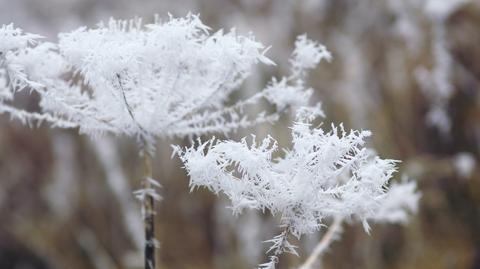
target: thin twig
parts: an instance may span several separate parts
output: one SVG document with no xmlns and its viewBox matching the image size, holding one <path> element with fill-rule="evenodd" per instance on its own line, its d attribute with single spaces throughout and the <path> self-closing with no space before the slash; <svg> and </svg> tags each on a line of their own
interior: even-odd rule
<svg viewBox="0 0 480 269">
<path fill-rule="evenodd" d="M 116 74 L 122 95 L 124 103 L 131 118 L 135 125 L 137 126 L 141 133 L 141 136 L 147 136 L 147 131 L 142 127 L 138 121 L 137 121 L 132 108 L 128 102 L 126 97 L 125 90 L 122 83 L 120 74 Z"/>
<path fill-rule="evenodd" d="M 337 235 L 341 232 L 342 218 L 340 217 L 335 217 L 333 222 L 321 240 L 314 249 L 310 256 L 308 258 L 298 269 L 311 269 L 314 264 L 319 258 L 328 248 L 335 239 Z"/>
<path fill-rule="evenodd" d="M 223 89 L 224 84 L 222 81 L 218 87 L 207 96 L 198 104 L 194 106 L 192 106 L 192 109 L 186 111 L 172 120 L 171 122 L 166 125 L 166 127 L 168 127 L 185 119 L 194 114 L 200 110 L 204 108 L 209 101 L 214 97 L 214 95 L 218 93 Z M 176 85 L 176 81 L 175 79 L 175 83 Z M 223 79 L 226 80 L 226 79 L 227 78 Z"/>
</svg>

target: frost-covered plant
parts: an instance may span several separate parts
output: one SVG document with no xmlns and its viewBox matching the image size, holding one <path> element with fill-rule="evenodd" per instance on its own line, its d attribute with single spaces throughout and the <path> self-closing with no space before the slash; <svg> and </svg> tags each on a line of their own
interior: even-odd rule
<svg viewBox="0 0 480 269">
<path fill-rule="evenodd" d="M 10 96 L 13 90 L 29 86 L 42 95 L 40 104 L 45 120 L 63 127 L 79 127 L 81 133 L 95 134 L 107 132 L 141 138 L 150 142 L 155 137 L 182 137 L 217 132 L 229 132 L 241 127 L 247 127 L 257 123 L 274 121 L 280 114 L 263 112 L 253 118 L 247 117 L 243 111 L 245 107 L 266 99 L 282 110 L 293 104 L 304 105 L 312 91 L 304 88 L 303 78 L 307 70 L 314 68 L 322 58 L 330 59 L 330 55 L 326 49 L 303 36 L 298 39 L 292 61 L 292 75 L 278 82 L 274 79 L 266 89 L 245 100 L 228 107 L 223 106 L 233 91 L 237 90 L 248 75 L 253 65 L 260 62 L 270 65 L 274 63 L 263 55 L 268 50 L 251 36 L 243 36 L 236 34 L 235 30 L 225 33 L 221 30 L 212 34 L 196 15 L 189 15 L 184 18 L 171 18 L 165 22 L 159 21 L 143 26 L 140 19 L 125 21 L 110 20 L 106 25 L 102 23 L 96 28 L 90 29 L 83 27 L 69 33 L 60 33 L 58 44 L 44 43 L 34 47 L 26 47 L 26 41 L 11 61 L 13 66 L 21 69 L 14 78 L 12 87 L 4 84 L 1 90 L 9 89 Z M 25 114 L 24 119 L 39 120 L 34 114 Z M 33 37 L 26 35 L 27 40 L 33 44 Z"/>
<path fill-rule="evenodd" d="M 28 86 L 32 88 L 39 88 L 41 85 L 29 79 L 26 73 L 26 67 L 18 63 L 17 59 L 21 57 L 30 46 L 37 44 L 38 40 L 41 36 L 24 32 L 20 29 L 13 26 L 13 24 L 3 25 L 0 28 L 0 113 L 9 113 L 12 118 L 20 119 L 21 121 L 25 122 L 28 118 L 38 120 L 48 120 L 49 116 L 36 113 L 30 113 L 26 112 L 7 104 L 8 103 L 13 101 L 15 92 Z"/>
<path fill-rule="evenodd" d="M 309 99 L 313 92 L 311 88 L 305 89 L 305 80 L 308 72 L 316 67 L 323 58 L 329 62 L 333 59 L 331 53 L 322 45 L 307 38 L 306 34 L 297 37 L 295 44 L 295 49 L 290 60 L 291 68 L 291 74 L 287 77 L 283 77 L 279 80 L 273 78 L 265 92 L 265 96 L 268 101 L 276 105 L 277 109 L 282 110 L 291 106 L 300 107 L 307 104 Z"/>
<path fill-rule="evenodd" d="M 190 177 L 190 188 L 205 187 L 217 194 L 223 193 L 231 200 L 233 213 L 239 213 L 246 208 L 270 212 L 273 216 L 280 216 L 280 225 L 283 229 L 282 233 L 269 240 L 273 244 L 268 251 L 273 253 L 269 262 L 262 264 L 259 268 L 274 268 L 280 254 L 287 252 L 297 254 L 295 246 L 288 242 L 288 234 L 298 237 L 319 230 L 326 218 L 338 218 L 362 221 L 365 230 L 369 232 L 368 220 L 396 222 L 406 220 L 406 211 L 415 211 L 419 196 L 415 192 L 415 184 L 395 185 L 389 190 L 388 183 L 396 169 L 397 161 L 378 157 L 373 151 L 365 147 L 365 139 L 371 135 L 369 131 L 345 131 L 343 126 L 333 126 L 328 132 L 320 128 L 312 128 L 310 121 L 315 113 L 310 109 L 301 109 L 292 128 L 292 149 L 284 149 L 283 157 L 273 158 L 273 154 L 278 150 L 277 141 L 269 136 L 257 144 L 254 136 L 249 143 L 245 137 L 241 142 L 212 140 L 185 149 L 175 148 L 183 162 Z"/>
<path fill-rule="evenodd" d="M 68 128 L 78 128 L 79 132 L 94 135 L 109 133 L 137 138 L 144 156 L 145 170 L 142 189 L 134 193 L 143 202 L 142 210 L 145 221 L 146 245 L 146 268 L 154 268 L 154 210 L 153 201 L 159 199 L 154 187 L 158 184 L 152 177 L 151 153 L 154 149 L 155 138 L 184 137 L 220 132 L 225 133 L 264 122 L 274 122 L 284 110 L 292 106 L 306 105 L 313 90 L 305 88 L 304 79 L 308 70 L 312 69 L 323 59 L 330 59 L 330 54 L 324 47 L 302 36 L 298 38 L 291 62 L 292 68 L 291 75 L 278 81 L 274 80 L 263 90 L 246 99 L 226 105 L 234 91 L 238 90 L 256 63 L 275 64 L 263 54 L 268 50 L 251 35 L 245 36 L 237 34 L 233 28 L 230 32 L 219 31 L 212 34 L 196 15 L 190 14 L 182 18 L 171 18 L 162 22 L 157 18 L 154 23 L 143 25 L 140 19 L 125 21 L 112 19 L 93 28 L 82 27 L 69 33 L 60 33 L 58 43 L 38 42 L 39 36 L 25 33 L 11 25 L 0 27 L 0 111 L 27 124 L 49 122 L 53 127 Z M 15 93 L 26 88 L 39 97 L 39 112 L 28 111 L 16 106 Z M 252 117 L 245 112 L 247 107 L 254 105 L 264 99 L 277 107 L 275 112 L 264 111 Z"/>
<path fill-rule="evenodd" d="M 434 62 L 433 68 L 429 70 L 424 67 L 418 67 L 415 73 L 419 85 L 431 105 L 426 117 L 427 124 L 434 127 L 439 130 L 440 134 L 447 136 L 451 133 L 452 122 L 448 114 L 448 104 L 455 90 L 452 80 L 454 66 L 454 61 L 449 49 L 449 39 L 446 28 L 447 20 L 452 14 L 465 4 L 469 2 L 468 0 L 454 0 L 450 1 L 434 0 L 424 0 L 424 6 L 423 11 L 427 16 L 431 22 L 432 32 L 432 40 L 431 49 Z"/>
</svg>

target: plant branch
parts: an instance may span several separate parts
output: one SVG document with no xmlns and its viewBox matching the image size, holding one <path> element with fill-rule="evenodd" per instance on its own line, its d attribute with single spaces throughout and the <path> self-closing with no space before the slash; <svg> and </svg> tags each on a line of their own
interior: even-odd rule
<svg viewBox="0 0 480 269">
<path fill-rule="evenodd" d="M 342 219 L 341 217 L 335 217 L 333 222 L 321 240 L 314 249 L 310 256 L 307 259 L 298 269 L 312 269 L 312 267 L 322 254 L 325 252 L 341 231 Z"/>
<path fill-rule="evenodd" d="M 288 236 L 291 230 L 291 225 L 286 225 L 281 233 L 270 240 L 264 241 L 273 243 L 270 249 L 266 253 L 273 252 L 273 255 L 269 256 L 269 262 L 264 263 L 259 265 L 259 269 L 275 269 L 275 266 L 279 261 L 280 256 L 284 253 L 289 253 L 294 254 L 298 256 L 298 254 L 295 249 L 296 247 L 288 242 Z"/>
<path fill-rule="evenodd" d="M 131 118 L 134 123 L 138 128 L 141 132 L 144 137 L 141 139 L 146 139 L 146 138 L 148 135 L 147 131 L 144 129 L 136 119 L 132 108 L 128 102 L 126 97 L 125 90 L 122 83 L 120 74 L 116 74 L 120 88 L 120 90 L 122 94 L 123 100 L 126 106 L 128 112 Z"/>
</svg>

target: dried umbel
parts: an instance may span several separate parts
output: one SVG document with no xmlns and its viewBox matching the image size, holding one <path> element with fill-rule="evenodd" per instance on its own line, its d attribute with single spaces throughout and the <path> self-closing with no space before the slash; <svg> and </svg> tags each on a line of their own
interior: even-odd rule
<svg viewBox="0 0 480 269">
<path fill-rule="evenodd" d="M 288 242 L 288 234 L 292 234 L 296 237 L 319 230 L 323 226 L 324 219 L 335 218 L 357 220 L 363 223 L 365 230 L 369 231 L 368 220 L 380 222 L 402 222 L 407 220 L 407 212 L 415 212 L 419 196 L 415 191 L 415 184 L 406 182 L 392 185 L 389 191 L 388 184 L 396 169 L 396 161 L 379 157 L 371 150 L 365 147 L 365 139 L 371 135 L 369 131 L 345 131 L 343 127 L 333 127 L 327 132 L 320 128 L 313 128 L 305 115 L 315 115 L 311 110 L 301 110 L 292 129 L 292 148 L 283 150 L 284 156 L 273 160 L 272 155 L 277 149 L 277 143 L 270 135 L 257 144 L 254 137 L 250 143 L 245 138 L 241 142 L 212 140 L 184 149 L 176 147 L 176 151 L 182 160 L 189 175 L 191 188 L 205 187 L 217 194 L 224 193 L 231 201 L 233 211 L 238 213 L 247 208 L 270 212 L 274 216 L 280 216 L 283 232 L 271 240 L 273 245 L 270 249 L 273 253 L 270 262 L 263 264 L 260 268 L 273 268 L 280 254 L 284 252 L 296 253 L 295 246 Z"/>
<path fill-rule="evenodd" d="M 263 122 L 275 121 L 282 111 L 293 105 L 305 105 L 312 91 L 304 87 L 303 78 L 308 70 L 313 68 L 323 59 L 330 59 L 330 54 L 324 47 L 301 36 L 297 42 L 297 47 L 292 56 L 292 75 L 278 82 L 274 80 L 263 90 L 247 99 L 239 101 L 230 106 L 224 106 L 226 102 L 248 76 L 256 63 L 273 64 L 264 54 L 267 49 L 252 36 L 239 35 L 233 30 L 226 33 L 221 30 L 212 34 L 196 15 L 188 15 L 183 18 L 169 18 L 165 23 L 157 19 L 155 23 L 143 25 L 140 19 L 125 21 L 111 20 L 91 29 L 83 27 L 72 32 L 59 34 L 58 44 L 42 43 L 35 46 L 37 36 L 23 33 L 11 26 L 3 26 L 0 44 L 5 43 L 6 59 L 1 62 L 2 96 L 7 96 L 1 101 L 11 101 L 15 91 L 28 87 L 40 95 L 41 113 L 31 113 L 19 110 L 7 102 L 1 102 L 1 110 L 25 121 L 47 121 L 59 127 L 78 127 L 81 133 L 96 134 L 107 132 L 141 138 L 142 142 L 148 141 L 151 145 L 154 137 L 181 137 L 220 132 L 224 133 Z M 244 111 L 246 107 L 256 104 L 263 99 L 277 106 L 277 111 L 269 113 L 265 111 L 254 116 L 247 116 Z"/>
</svg>

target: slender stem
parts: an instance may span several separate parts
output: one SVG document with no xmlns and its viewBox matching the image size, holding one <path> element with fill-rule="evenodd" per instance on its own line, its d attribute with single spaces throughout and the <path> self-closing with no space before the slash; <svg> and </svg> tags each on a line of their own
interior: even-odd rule
<svg viewBox="0 0 480 269">
<path fill-rule="evenodd" d="M 335 217 L 333 222 L 321 240 L 314 249 L 310 256 L 308 258 L 299 268 L 300 269 L 311 269 L 314 264 L 319 258 L 327 249 L 330 245 L 335 239 L 337 234 L 340 233 L 341 229 L 342 219 L 341 217 Z"/>
<path fill-rule="evenodd" d="M 116 74 L 123 99 L 128 112 L 132 120 L 139 130 L 143 156 L 144 170 L 144 175 L 142 181 L 142 186 L 144 194 L 142 197 L 142 208 L 144 225 L 145 237 L 144 253 L 145 265 L 144 264 L 145 269 L 155 269 L 155 249 L 157 244 L 155 237 L 155 213 L 154 202 L 155 198 L 153 193 L 151 191 L 155 189 L 151 182 L 153 173 L 152 172 L 152 157 L 150 152 L 148 133 L 140 124 L 136 119 L 132 108 L 128 102 L 120 74 Z"/>
<path fill-rule="evenodd" d="M 145 242 L 144 251 L 145 265 L 145 269 L 155 269 L 155 250 L 156 246 L 155 231 L 155 220 L 154 197 L 147 194 L 144 198 L 142 204 L 142 209 L 144 213 Z M 146 149 L 143 153 L 144 171 L 144 176 L 142 180 L 142 186 L 144 190 L 148 190 L 152 189 L 152 185 L 150 181 L 152 177 L 152 159 L 150 154 Z"/>
<path fill-rule="evenodd" d="M 124 85 L 123 87 L 121 76 L 118 74 L 116 74 L 118 81 L 120 89 L 123 99 L 124 103 L 131 118 L 134 123 L 138 128 L 140 132 L 140 135 L 144 137 L 147 136 L 148 133 L 147 132 L 140 124 L 137 120 L 134 114 L 133 109 L 130 105 L 127 99 L 125 92 Z"/>
</svg>

